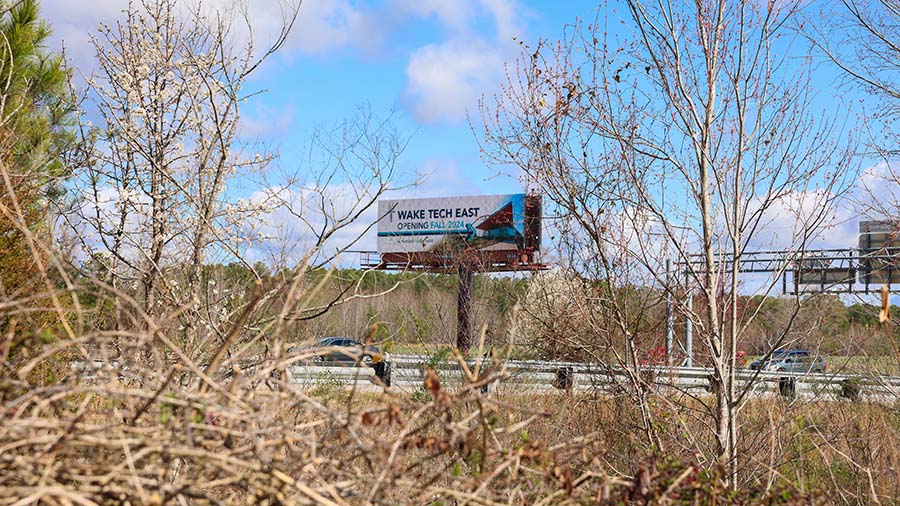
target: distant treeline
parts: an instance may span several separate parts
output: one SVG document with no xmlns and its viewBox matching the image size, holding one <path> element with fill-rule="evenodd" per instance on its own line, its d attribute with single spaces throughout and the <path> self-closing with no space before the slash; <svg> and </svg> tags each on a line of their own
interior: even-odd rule
<svg viewBox="0 0 900 506">
<path fill-rule="evenodd" d="M 454 310 L 457 279 L 455 275 L 407 272 L 392 272 L 358 269 L 322 269 L 310 270 L 308 287 L 318 286 L 324 277 L 328 276 L 321 299 L 326 300 L 338 293 L 374 295 L 385 294 L 349 304 L 331 315 L 324 315 L 315 325 L 307 324 L 297 335 L 298 340 L 307 335 L 342 333 L 358 335 L 370 323 L 380 324 L 379 336 L 395 343 L 451 343 L 455 322 Z M 798 313 L 794 317 L 795 300 L 791 297 L 754 296 L 740 298 L 742 312 L 759 311 L 745 334 L 740 348 L 750 354 L 760 353 L 777 340 L 788 319 L 796 318 L 791 332 L 783 339 L 789 346 L 815 348 L 828 355 L 892 354 L 891 340 L 900 336 L 895 326 L 883 326 L 878 319 L 879 307 L 859 300 L 849 303 L 836 295 L 808 296 Z M 529 275 L 481 275 L 474 276 L 474 298 L 479 311 L 476 327 L 487 324 L 493 340 L 500 345 L 508 329 L 512 309 L 519 302 L 523 303 L 530 284 L 536 279 Z M 261 263 L 251 265 L 232 263 L 207 265 L 202 270 L 202 281 L 220 291 L 233 290 L 234 296 L 224 298 L 223 303 L 231 307 L 239 306 L 241 298 L 258 278 L 265 284 L 276 284 L 293 278 L 290 269 L 273 270 Z M 646 343 L 648 348 L 662 345 L 665 314 L 660 306 L 643 314 L 648 320 L 641 325 L 656 337 Z M 90 272 L 91 266 L 88 262 L 83 273 L 102 277 L 102 272 Z M 684 326 L 676 320 L 676 332 L 681 336 Z M 900 316 L 900 307 L 892 305 L 892 313 Z M 579 356 L 575 349 L 562 356 Z M 86 304 L 91 305 L 91 296 L 87 293 Z"/>
</svg>

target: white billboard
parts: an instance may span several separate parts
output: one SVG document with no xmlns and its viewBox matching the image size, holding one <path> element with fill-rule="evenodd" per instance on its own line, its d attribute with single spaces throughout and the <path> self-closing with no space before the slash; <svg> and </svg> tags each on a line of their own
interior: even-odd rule
<svg viewBox="0 0 900 506">
<path fill-rule="evenodd" d="M 506 195 L 471 196 L 393 200 L 379 200 L 379 217 L 377 239 L 378 253 L 412 253 L 439 252 L 443 249 L 461 245 L 480 250 L 519 250 L 524 246 L 525 232 L 525 194 Z"/>
</svg>

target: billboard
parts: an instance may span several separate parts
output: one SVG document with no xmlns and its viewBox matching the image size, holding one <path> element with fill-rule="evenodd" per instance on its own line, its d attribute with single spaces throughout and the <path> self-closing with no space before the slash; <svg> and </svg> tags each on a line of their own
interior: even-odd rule
<svg viewBox="0 0 900 506">
<path fill-rule="evenodd" d="M 377 252 L 384 254 L 399 253 L 406 254 L 450 252 L 464 247 L 481 251 L 519 251 L 526 248 L 539 249 L 539 232 L 536 245 L 531 239 L 535 234 L 530 229 L 534 226 L 531 222 L 540 220 L 525 219 L 532 207 L 527 204 L 529 197 L 524 194 L 470 196 L 391 200 L 379 200 L 379 217 L 377 237 Z"/>
<path fill-rule="evenodd" d="M 900 238 L 900 228 L 897 223 L 890 221 L 862 221 L 859 225 L 859 235 L 858 248 L 865 252 L 871 252 L 897 246 L 898 238 Z"/>
<path fill-rule="evenodd" d="M 819 269 L 795 269 L 794 274 L 798 290 L 802 293 L 817 293 L 827 291 L 841 291 L 856 281 L 856 273 L 854 269 L 848 268 L 823 268 Z"/>
<path fill-rule="evenodd" d="M 900 284 L 900 225 L 894 221 L 864 221 L 859 224 L 859 250 L 861 269 L 861 282 L 867 285 L 872 284 Z"/>
</svg>

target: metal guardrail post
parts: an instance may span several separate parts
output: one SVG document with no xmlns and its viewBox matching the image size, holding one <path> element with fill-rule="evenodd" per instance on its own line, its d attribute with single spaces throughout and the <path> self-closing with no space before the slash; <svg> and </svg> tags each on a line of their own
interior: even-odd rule
<svg viewBox="0 0 900 506">
<path fill-rule="evenodd" d="M 384 361 L 374 365 L 376 366 L 374 367 L 376 376 L 383 382 L 385 386 L 391 386 L 391 381 L 392 363 L 388 361 Z"/>
<path fill-rule="evenodd" d="M 557 368 L 555 372 L 556 376 L 553 386 L 558 389 L 563 389 L 570 392 L 574 387 L 574 369 L 569 366 Z"/>
<path fill-rule="evenodd" d="M 786 398 L 793 399 L 796 395 L 796 379 L 792 377 L 780 377 L 778 380 L 778 386 L 780 395 Z"/>
<path fill-rule="evenodd" d="M 854 401 L 858 401 L 860 398 L 862 390 L 862 382 L 855 378 L 847 378 L 842 380 L 838 384 L 840 388 L 839 393 L 840 397 Z"/>
<path fill-rule="evenodd" d="M 717 382 L 715 373 L 706 375 L 706 381 L 705 390 L 708 392 L 715 393 L 717 392 L 719 383 Z"/>
</svg>

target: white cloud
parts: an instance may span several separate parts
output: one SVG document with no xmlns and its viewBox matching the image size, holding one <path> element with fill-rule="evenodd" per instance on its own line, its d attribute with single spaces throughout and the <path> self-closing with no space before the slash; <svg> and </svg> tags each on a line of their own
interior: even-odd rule
<svg viewBox="0 0 900 506">
<path fill-rule="evenodd" d="M 428 159 L 423 162 L 420 171 L 421 184 L 410 188 L 401 198 L 421 198 L 452 195 L 462 195 L 483 193 L 471 178 L 462 174 L 455 161 L 443 159 Z"/>
<path fill-rule="evenodd" d="M 349 46 L 363 50 L 369 50 L 380 42 L 380 34 L 373 23 L 371 15 L 346 0 L 316 0 L 303 3 L 293 32 L 288 44 L 288 49 L 295 49 L 306 54 L 321 54 Z"/>
<path fill-rule="evenodd" d="M 430 45 L 417 49 L 411 56 L 406 70 L 408 81 L 406 92 L 406 97 L 416 119 L 424 123 L 435 123 L 443 121 L 455 122 L 465 118 L 466 108 L 474 103 L 481 94 L 496 83 L 498 76 L 502 74 L 505 59 L 502 54 L 483 41 L 470 41 L 452 40 L 439 45 Z"/>
<path fill-rule="evenodd" d="M 518 13 L 522 11 L 522 7 L 513 0 L 482 0 L 485 7 L 493 16 L 496 24 L 497 39 L 502 43 L 509 44 L 513 37 L 521 36 L 523 29 Z"/>
<path fill-rule="evenodd" d="M 78 189 L 81 200 L 72 210 L 58 217 L 56 227 L 65 236 L 79 238 L 72 253 L 75 259 L 86 260 L 94 254 L 107 258 L 112 252 L 109 246 L 115 243 L 114 233 L 122 225 L 122 235 L 118 238 L 121 242 L 119 252 L 123 257 L 136 264 L 140 263 L 144 258 L 145 247 L 149 242 L 147 234 L 149 217 L 150 198 L 142 192 L 133 190 L 129 191 L 109 185 L 103 185 L 90 192 L 86 187 Z M 182 241 L 176 241 L 166 249 L 178 256 L 180 252 L 187 251 L 187 245 Z M 126 212 L 124 223 L 121 219 Z"/>
<path fill-rule="evenodd" d="M 889 162 L 880 162 L 864 170 L 861 175 L 852 196 L 859 213 L 865 215 L 871 219 L 881 219 L 896 218 L 900 209 L 900 166 L 896 160 Z"/>
<path fill-rule="evenodd" d="M 94 67 L 94 57 L 95 53 L 90 37 L 97 33 L 98 26 L 101 22 L 110 23 L 117 19 L 122 18 L 122 11 L 127 8 L 127 0 L 96 0 L 89 3 L 69 0 L 45 0 L 41 5 L 41 14 L 50 25 L 53 33 L 47 47 L 54 51 L 64 45 L 69 62 L 79 69 L 90 69 Z"/>
<path fill-rule="evenodd" d="M 377 220 L 377 204 L 366 207 L 372 200 L 372 195 L 366 193 L 362 186 L 347 183 L 329 185 L 323 188 L 312 186 L 287 189 L 275 187 L 266 188 L 253 193 L 248 200 L 256 206 L 266 202 L 278 201 L 271 211 L 251 222 L 246 222 L 240 235 L 259 238 L 247 252 L 247 257 L 252 261 L 272 261 L 289 265 L 296 263 L 314 247 L 321 231 L 330 231 L 334 226 L 334 221 L 361 213 L 357 219 L 342 226 L 323 244 L 310 261 L 315 264 L 329 258 L 338 251 L 349 247 L 353 250 L 375 250 L 374 228 L 369 229 Z M 342 264 L 353 264 L 357 259 L 346 253 L 337 261 Z"/>
<path fill-rule="evenodd" d="M 348 46 L 370 50 L 380 37 L 379 32 L 371 22 L 372 16 L 347 0 L 316 0 L 303 2 L 296 22 L 284 48 L 286 53 L 321 54 Z M 71 63 L 87 75 L 95 67 L 94 52 L 90 37 L 96 34 L 99 23 L 113 23 L 124 18 L 123 12 L 128 6 L 127 0 L 94 0 L 90 2 L 67 0 L 46 0 L 42 6 L 42 15 L 50 24 L 54 32 L 49 47 L 55 49 L 64 45 Z M 217 12 L 234 18 L 234 37 L 238 46 L 246 42 L 249 32 L 243 23 L 242 12 L 246 5 L 256 48 L 259 49 L 272 43 L 282 28 L 286 11 L 295 0 L 255 0 L 251 3 L 229 0 L 180 0 L 179 5 L 185 10 L 200 3 L 209 14 Z"/>
<path fill-rule="evenodd" d="M 750 250 L 767 250 L 799 248 L 805 234 L 807 237 L 806 248 L 850 248 L 856 243 L 849 237 L 854 226 L 852 212 L 847 202 L 836 198 L 834 194 L 823 190 L 802 191 L 798 189 L 768 203 L 749 243 Z M 751 213 L 763 205 L 760 201 L 751 202 Z"/>
<path fill-rule="evenodd" d="M 395 10 L 403 15 L 411 14 L 423 18 L 436 16 L 443 26 L 451 31 L 460 32 L 468 31 L 470 21 L 475 13 L 475 6 L 471 0 L 448 1 L 444 0 L 396 0 L 394 4 Z"/>
<path fill-rule="evenodd" d="M 296 115 L 296 107 L 292 102 L 276 109 L 256 101 L 252 109 L 242 109 L 239 125 L 238 135 L 243 138 L 263 138 L 277 136 L 288 130 L 293 123 Z"/>
<path fill-rule="evenodd" d="M 402 15 L 410 15 L 423 18 L 435 17 L 452 36 L 474 35 L 476 31 L 483 33 L 487 31 L 480 21 L 487 18 L 493 23 L 497 40 L 508 41 L 514 36 L 521 34 L 520 18 L 525 9 L 515 0 L 395 0 L 393 4 L 394 10 Z"/>
<path fill-rule="evenodd" d="M 859 222 L 867 220 L 881 220 L 895 218 L 900 208 L 900 170 L 888 163 L 880 162 L 863 170 L 848 192 L 840 198 L 821 190 L 792 192 L 775 202 L 766 210 L 756 237 L 751 244 L 752 249 L 783 249 L 797 246 L 796 242 L 805 222 L 822 213 L 821 222 L 807 244 L 808 249 L 834 249 L 855 248 L 858 244 Z M 830 202 L 829 206 L 822 214 L 823 206 Z"/>
<path fill-rule="evenodd" d="M 453 3 L 453 8 L 434 2 L 422 2 L 414 12 L 423 15 L 436 15 L 452 33 L 445 41 L 417 48 L 411 55 L 406 68 L 407 82 L 404 97 L 415 118 L 422 123 L 455 123 L 465 118 L 467 110 L 475 104 L 478 97 L 495 89 L 505 74 L 505 64 L 515 56 L 518 47 L 511 39 L 523 31 L 520 21 L 521 8 L 514 0 L 473 0 Z M 493 36 L 480 35 L 488 32 L 478 21 L 477 13 L 486 13 L 493 24 Z"/>
<path fill-rule="evenodd" d="M 504 75 L 504 63 L 512 59 L 517 49 L 511 38 L 522 33 L 522 6 L 515 0 L 396 0 L 378 8 L 366 8 L 351 0 L 315 0 L 302 2 L 297 20 L 281 54 L 288 57 L 292 54 L 323 55 L 348 48 L 363 53 L 372 53 L 378 50 L 387 31 L 402 29 L 424 18 L 435 17 L 447 33 L 444 39 L 412 50 L 406 68 L 407 81 L 404 97 L 415 118 L 424 123 L 459 122 L 481 94 L 492 91 Z M 65 44 L 70 61 L 86 75 L 95 68 L 94 51 L 90 39 L 100 22 L 111 23 L 122 18 L 122 12 L 128 5 L 127 0 L 95 0 L 87 9 L 85 3 L 68 0 L 46 0 L 43 13 L 54 29 L 52 48 Z M 234 38 L 238 46 L 248 38 L 248 31 L 242 24 L 242 5 L 247 6 L 255 44 L 258 50 L 270 44 L 280 31 L 286 7 L 296 0 L 254 0 L 252 4 L 222 0 L 208 0 L 203 4 L 208 12 L 218 11 L 235 17 Z M 179 0 L 184 9 L 196 5 L 199 0 Z"/>
</svg>

